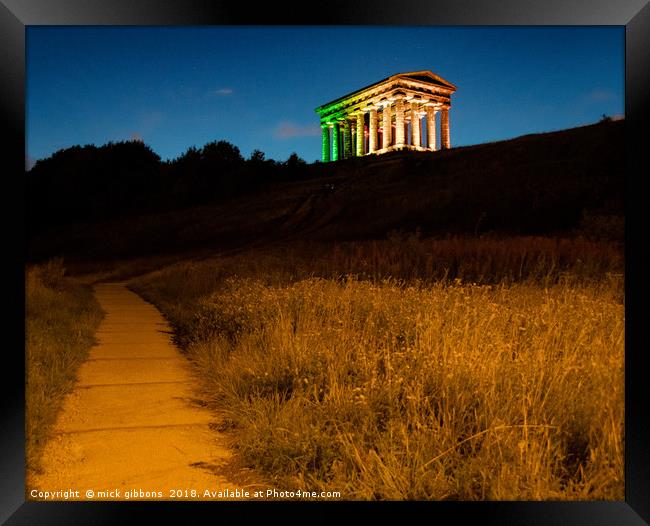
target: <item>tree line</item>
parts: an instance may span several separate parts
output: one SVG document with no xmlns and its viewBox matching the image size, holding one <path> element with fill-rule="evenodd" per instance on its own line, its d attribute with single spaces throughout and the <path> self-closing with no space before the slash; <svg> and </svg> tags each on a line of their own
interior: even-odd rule
<svg viewBox="0 0 650 526">
<path fill-rule="evenodd" d="M 177 158 L 164 161 L 143 141 L 132 140 L 96 145 L 74 146 L 59 150 L 47 158 L 38 160 L 26 174 L 28 223 L 36 231 L 49 226 L 100 221 L 123 215 L 170 210 L 224 200 L 259 191 L 272 182 L 297 180 L 309 177 L 308 164 L 293 152 L 285 162 L 267 159 L 262 151 L 254 150 L 248 159 L 243 157 L 238 147 L 224 140 L 210 142 L 199 148 L 193 146 Z"/>
</svg>

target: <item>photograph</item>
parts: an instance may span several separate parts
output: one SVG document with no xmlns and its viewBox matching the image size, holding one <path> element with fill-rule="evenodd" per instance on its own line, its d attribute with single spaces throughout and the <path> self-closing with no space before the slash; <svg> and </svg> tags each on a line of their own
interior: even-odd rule
<svg viewBox="0 0 650 526">
<path fill-rule="evenodd" d="M 625 36 L 623 27 L 200 26 L 142 27 L 33 26 L 26 29 L 26 271 L 26 500 L 465 500 L 624 500 L 625 206 Z"/>
</svg>

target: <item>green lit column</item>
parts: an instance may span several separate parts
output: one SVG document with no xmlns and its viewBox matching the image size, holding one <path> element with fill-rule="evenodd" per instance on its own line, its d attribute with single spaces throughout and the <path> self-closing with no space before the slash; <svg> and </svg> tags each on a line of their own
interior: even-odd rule
<svg viewBox="0 0 650 526">
<path fill-rule="evenodd" d="M 352 148 L 351 131 L 350 120 L 346 117 L 344 121 L 344 158 L 348 158 L 352 157 Z"/>
<path fill-rule="evenodd" d="M 436 151 L 436 125 L 435 110 L 433 106 L 427 106 L 426 110 L 427 114 L 426 118 L 427 124 L 427 146 L 429 150 Z"/>
<path fill-rule="evenodd" d="M 391 108 L 390 104 L 386 104 L 383 108 L 383 141 L 382 148 L 385 149 L 389 147 L 391 143 L 392 122 L 391 121 Z"/>
<path fill-rule="evenodd" d="M 377 121 L 377 110 L 373 106 L 369 113 L 369 152 L 371 153 L 377 151 L 377 134 L 378 130 Z"/>
<path fill-rule="evenodd" d="M 322 131 L 322 162 L 330 162 L 330 142 L 329 127 L 326 123 L 321 125 Z"/>
<path fill-rule="evenodd" d="M 395 101 L 395 122 L 396 126 L 395 141 L 395 145 L 398 147 L 404 146 L 405 142 L 405 131 L 404 108 L 404 101 L 400 98 Z"/>
<path fill-rule="evenodd" d="M 340 147 L 339 127 L 339 123 L 335 122 L 332 126 L 332 161 L 336 161 L 340 159 L 339 153 Z"/>
<path fill-rule="evenodd" d="M 357 156 L 364 156 L 364 115 L 362 112 L 358 112 L 356 118 L 357 116 L 357 122 L 356 126 L 357 134 L 357 141 L 356 148 Z"/>
<path fill-rule="evenodd" d="M 411 102 L 411 115 L 412 137 L 412 144 L 417 147 L 421 147 L 421 137 L 420 118 L 418 104 L 417 102 Z"/>
</svg>

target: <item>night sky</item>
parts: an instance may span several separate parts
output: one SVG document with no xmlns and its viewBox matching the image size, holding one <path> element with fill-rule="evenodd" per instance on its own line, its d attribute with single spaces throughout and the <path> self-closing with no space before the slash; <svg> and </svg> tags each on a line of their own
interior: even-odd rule
<svg viewBox="0 0 650 526">
<path fill-rule="evenodd" d="M 293 151 L 310 163 L 320 158 L 321 144 L 317 106 L 396 73 L 428 69 L 459 87 L 452 97 L 450 120 L 452 147 L 510 138 L 524 134 L 556 130 L 596 122 L 605 114 L 615 117 L 624 114 L 624 27 L 280 27 L 213 26 L 199 27 L 31 27 L 27 28 L 26 132 L 27 164 L 68 146 L 141 138 L 164 159 L 175 158 L 194 145 L 201 148 L 207 142 L 224 139 L 238 146 L 246 158 L 255 148 L 263 151 L 268 159 L 285 160 Z"/>
</svg>

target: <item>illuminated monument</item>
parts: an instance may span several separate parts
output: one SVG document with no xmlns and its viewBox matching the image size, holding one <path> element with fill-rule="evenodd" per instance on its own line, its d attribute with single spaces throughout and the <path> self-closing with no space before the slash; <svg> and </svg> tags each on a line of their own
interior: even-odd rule
<svg viewBox="0 0 650 526">
<path fill-rule="evenodd" d="M 407 149 L 421 151 L 437 151 L 436 115 L 440 112 L 440 145 L 442 149 L 450 148 L 449 111 L 451 104 L 451 95 L 457 87 L 428 70 L 397 74 L 318 107 L 315 111 L 320 115 L 322 134 L 322 161 L 326 162 L 369 154 L 380 154 L 395 150 Z"/>
</svg>

